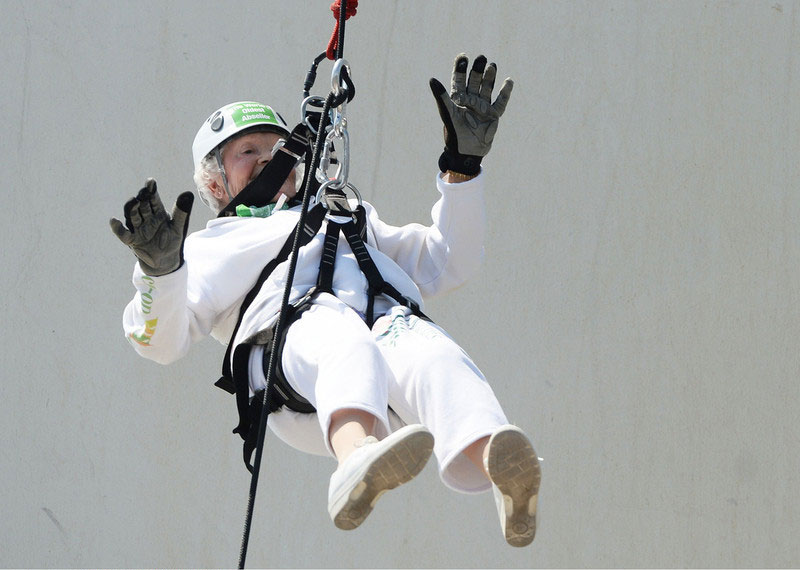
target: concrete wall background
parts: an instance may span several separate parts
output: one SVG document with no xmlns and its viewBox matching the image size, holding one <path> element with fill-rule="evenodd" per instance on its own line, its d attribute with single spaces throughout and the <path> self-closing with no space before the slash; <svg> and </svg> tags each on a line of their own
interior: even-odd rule
<svg viewBox="0 0 800 570">
<path fill-rule="evenodd" d="M 455 53 L 486 53 L 517 85 L 488 161 L 490 231 L 483 274 L 462 289 L 429 305 L 429 312 L 463 344 L 490 379 L 511 420 L 527 430 L 545 461 L 538 536 L 531 548 L 511 550 L 501 538 L 491 495 L 463 496 L 444 490 L 431 463 L 414 483 L 384 497 L 363 528 L 348 534 L 334 529 L 324 508 L 331 460 L 303 455 L 268 437 L 248 559 L 252 567 L 377 567 L 796 566 L 800 563 L 799 342 L 800 334 L 800 1 L 502 2 L 364 1 L 347 28 L 346 52 L 358 91 L 348 110 L 353 153 L 351 178 L 390 222 L 427 221 L 441 133 L 427 78 L 447 80 Z M 0 108 L 4 120 L 0 159 L 7 190 L 2 220 L 2 397 L 0 401 L 0 567 L 222 567 L 236 565 L 250 479 L 241 464 L 233 401 L 213 386 L 223 349 L 211 339 L 196 346 L 185 360 L 166 368 L 136 357 L 121 334 L 120 314 L 131 294 L 132 258 L 106 227 L 147 176 L 156 176 L 166 203 L 191 186 L 190 143 L 202 119 L 223 103 L 246 98 L 269 101 L 296 121 L 304 72 L 334 28 L 328 2 L 128 2 L 0 0 Z M 209 217 L 197 201 L 191 227 L 198 230 Z M 326 67 L 317 81 L 321 93 L 330 74 Z"/>
</svg>

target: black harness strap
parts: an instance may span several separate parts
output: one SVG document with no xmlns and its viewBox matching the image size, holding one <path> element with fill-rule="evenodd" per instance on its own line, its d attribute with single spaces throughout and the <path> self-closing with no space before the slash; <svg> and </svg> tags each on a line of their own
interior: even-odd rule
<svg viewBox="0 0 800 570">
<path fill-rule="evenodd" d="M 327 225 L 326 234 L 320 260 L 320 265 L 316 289 L 316 291 L 333 293 L 333 269 L 338 246 L 338 239 L 340 228 L 338 224 L 334 223 L 329 220 Z"/>
<path fill-rule="evenodd" d="M 264 398 L 264 388 L 258 391 L 249 399 L 249 355 L 255 347 L 249 344 L 241 344 L 236 349 L 233 359 L 233 368 L 237 407 L 239 414 L 239 424 L 233 431 L 243 438 L 243 460 L 251 474 L 253 469 L 250 461 L 257 444 L 258 432 L 257 426 L 262 413 Z M 267 401 L 268 412 L 271 413 L 284 406 L 291 410 L 301 413 L 316 413 L 314 406 L 293 389 L 286 378 L 279 360 L 272 383 L 270 383 Z M 261 365 L 266 379 L 268 372 L 270 353 L 275 350 L 276 358 L 280 359 L 290 325 L 299 319 L 306 310 L 311 307 L 310 299 L 304 299 L 299 305 L 289 307 L 289 313 L 280 338 L 274 338 L 276 327 L 272 327 L 265 332 L 268 337 L 265 342 Z"/>
<path fill-rule="evenodd" d="M 416 316 L 431 321 L 421 310 L 418 303 L 400 292 L 392 285 L 383 279 L 377 267 L 369 254 L 358 226 L 353 220 L 344 223 L 340 223 L 329 219 L 323 252 L 320 263 L 320 270 L 318 279 L 317 290 L 331 292 L 335 258 L 338 243 L 339 231 L 345 236 L 356 258 L 358 264 L 368 283 L 368 302 L 366 316 L 366 323 L 371 328 L 374 323 L 374 300 L 377 295 L 383 294 L 393 299 L 399 304 L 409 308 Z"/>
</svg>

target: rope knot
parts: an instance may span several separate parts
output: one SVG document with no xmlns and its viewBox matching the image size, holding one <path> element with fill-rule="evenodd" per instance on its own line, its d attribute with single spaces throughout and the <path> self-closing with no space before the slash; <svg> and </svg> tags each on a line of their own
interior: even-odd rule
<svg viewBox="0 0 800 570">
<path fill-rule="evenodd" d="M 356 15 L 358 0 L 349 0 L 346 9 L 345 19 L 348 19 L 352 16 Z M 341 0 L 335 0 L 330 7 L 333 12 L 334 18 L 338 21 L 341 11 Z"/>
<path fill-rule="evenodd" d="M 330 8 L 336 21 L 336 24 L 326 50 L 327 59 L 334 60 L 337 47 L 338 47 L 339 23 L 341 12 L 341 0 L 336 0 L 331 4 Z M 358 0 L 348 0 L 346 3 L 345 20 L 349 19 L 352 16 L 356 15 L 357 11 Z"/>
</svg>

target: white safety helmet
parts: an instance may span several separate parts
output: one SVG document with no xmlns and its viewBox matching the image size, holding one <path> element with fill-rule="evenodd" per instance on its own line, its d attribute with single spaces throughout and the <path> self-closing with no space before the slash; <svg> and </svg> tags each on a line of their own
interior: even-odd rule
<svg viewBox="0 0 800 570">
<path fill-rule="evenodd" d="M 211 152 L 228 139 L 247 129 L 274 131 L 288 136 L 290 132 L 288 126 L 281 116 L 269 106 L 261 103 L 250 101 L 243 101 L 229 104 L 219 109 L 209 116 L 196 134 L 192 147 L 193 159 L 195 171 L 199 169 L 201 161 Z"/>
</svg>

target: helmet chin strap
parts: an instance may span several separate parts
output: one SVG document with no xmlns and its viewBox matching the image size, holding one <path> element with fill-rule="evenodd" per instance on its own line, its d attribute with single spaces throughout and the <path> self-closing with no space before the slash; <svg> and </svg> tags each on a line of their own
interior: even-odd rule
<svg viewBox="0 0 800 570">
<path fill-rule="evenodd" d="M 220 148 L 218 147 L 214 149 L 214 154 L 222 177 L 223 185 L 229 200 L 229 202 L 234 199 L 230 192 L 227 178 L 224 167 L 222 161 Z"/>
</svg>

